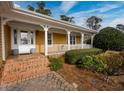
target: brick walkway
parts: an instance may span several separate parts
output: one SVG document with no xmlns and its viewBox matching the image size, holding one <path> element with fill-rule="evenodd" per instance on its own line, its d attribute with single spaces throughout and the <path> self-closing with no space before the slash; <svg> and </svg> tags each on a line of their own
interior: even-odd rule
<svg viewBox="0 0 124 93">
<path fill-rule="evenodd" d="M 17 84 L 13 86 L 3 87 L 0 88 L 0 90 L 7 91 L 55 91 L 59 90 L 64 91 L 74 91 L 78 89 L 75 88 L 66 81 L 58 74 L 55 72 L 49 72 L 49 73 L 45 75 L 31 80 L 21 83 Z"/>
<path fill-rule="evenodd" d="M 8 58 L 4 67 L 4 72 L 3 70 L 2 76 L 1 85 L 6 85 L 19 83 L 30 79 L 35 78 L 39 76 L 43 76 L 41 75 L 48 73 L 50 71 L 48 67 L 49 61 L 48 63 L 48 59 L 43 55 L 39 54 L 32 54 L 28 55 L 24 55 L 12 56 Z"/>
</svg>

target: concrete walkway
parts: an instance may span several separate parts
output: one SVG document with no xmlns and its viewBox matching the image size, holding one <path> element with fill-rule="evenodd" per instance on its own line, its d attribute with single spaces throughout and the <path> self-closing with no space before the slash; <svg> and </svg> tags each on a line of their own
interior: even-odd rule
<svg viewBox="0 0 124 93">
<path fill-rule="evenodd" d="M 58 73 L 54 72 L 50 72 L 47 74 L 34 79 L 32 79 L 28 81 L 23 82 L 12 86 L 4 87 L 2 86 L 0 89 L 2 91 L 73 91 L 77 90 L 77 89 L 62 78 Z"/>
</svg>

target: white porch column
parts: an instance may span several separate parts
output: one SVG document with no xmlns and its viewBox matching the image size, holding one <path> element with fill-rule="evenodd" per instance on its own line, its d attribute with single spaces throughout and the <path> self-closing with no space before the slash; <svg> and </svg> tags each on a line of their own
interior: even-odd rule
<svg viewBox="0 0 124 93">
<path fill-rule="evenodd" d="M 44 25 L 43 28 L 45 32 L 45 48 L 44 46 L 45 50 L 45 56 L 49 55 L 48 54 L 48 31 L 49 27 L 46 25 Z"/>
<path fill-rule="evenodd" d="M 68 50 L 70 50 L 70 32 L 69 31 L 67 32 L 68 38 Z"/>
<path fill-rule="evenodd" d="M 94 33 L 91 37 L 91 46 L 93 46 L 93 40 L 95 35 Z"/>
<path fill-rule="evenodd" d="M 4 30 L 4 21 L 2 17 L 1 18 L 1 32 L 2 44 L 2 60 L 5 61 L 5 43 Z"/>
<path fill-rule="evenodd" d="M 84 33 L 81 33 L 81 48 L 83 48 L 84 37 Z"/>
<path fill-rule="evenodd" d="M 1 33 L 2 45 L 2 60 L 5 61 L 6 61 L 6 57 L 5 54 L 6 56 L 5 51 L 5 38 L 4 29 L 4 25 L 9 21 L 13 20 L 14 19 L 6 18 L 5 18 L 1 16 L 0 19 L 1 17 Z"/>
</svg>

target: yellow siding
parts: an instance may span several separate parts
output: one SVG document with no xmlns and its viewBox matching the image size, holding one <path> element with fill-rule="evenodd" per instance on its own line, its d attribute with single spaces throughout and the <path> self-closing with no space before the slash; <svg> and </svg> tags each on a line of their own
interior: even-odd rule
<svg viewBox="0 0 124 93">
<path fill-rule="evenodd" d="M 42 31 L 36 31 L 36 52 L 39 53 L 44 53 L 44 32 Z"/>
<path fill-rule="evenodd" d="M 59 44 L 67 44 L 67 35 L 65 34 L 53 33 L 53 46 L 49 47 L 48 49 L 49 53 L 51 51 L 57 51 Z M 42 31 L 36 31 L 36 52 L 39 53 L 44 53 L 44 32 Z M 76 36 L 76 44 L 80 44 L 80 39 L 81 37 L 80 36 Z M 65 46 L 65 48 L 66 48 L 66 47 Z"/>
<path fill-rule="evenodd" d="M 81 42 L 81 37 L 80 36 L 76 36 L 76 44 L 80 44 Z"/>
<path fill-rule="evenodd" d="M 4 26 L 4 30 L 5 42 L 5 56 L 6 58 L 10 55 L 11 51 L 11 31 L 9 26 L 7 25 Z"/>
<path fill-rule="evenodd" d="M 53 33 L 53 44 L 67 44 L 67 36 L 68 35 L 64 34 Z"/>
<path fill-rule="evenodd" d="M 0 19 L 0 67 L 2 63 L 2 46 L 1 33 L 1 16 Z"/>
<path fill-rule="evenodd" d="M 39 53 L 44 53 L 44 40 L 45 36 L 44 38 L 44 32 L 42 31 L 36 31 L 36 52 Z M 63 34 L 53 33 L 53 44 L 61 44 L 67 44 L 66 34 Z M 53 45 L 54 46 L 50 48 L 55 48 L 55 46 Z"/>
</svg>

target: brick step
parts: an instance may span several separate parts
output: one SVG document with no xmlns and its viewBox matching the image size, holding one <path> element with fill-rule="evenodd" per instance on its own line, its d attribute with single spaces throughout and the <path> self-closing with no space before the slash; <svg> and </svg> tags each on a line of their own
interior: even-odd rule
<svg viewBox="0 0 124 93">
<path fill-rule="evenodd" d="M 27 62 L 29 63 L 24 62 L 20 63 L 22 62 L 18 63 L 14 63 L 8 64 L 4 67 L 7 68 L 9 67 L 10 69 L 14 67 L 17 68 L 15 67 L 16 65 L 18 69 L 18 67 L 24 67 L 26 65 L 27 66 L 36 65 L 38 62 L 38 65 L 44 65 L 44 66 L 48 65 L 48 62 L 34 61 L 36 62 Z"/>
<path fill-rule="evenodd" d="M 19 73 L 28 71 L 34 69 L 44 69 L 44 66 L 40 66 L 36 67 L 32 66 L 30 67 L 18 68 L 14 68 L 10 70 L 5 70 L 3 74 L 5 75 L 8 74 L 13 74 L 19 72 Z M 47 68 L 47 67 L 46 66 L 46 68 Z"/>
<path fill-rule="evenodd" d="M 18 82 L 27 80 L 32 78 L 35 77 L 42 75 L 49 72 L 50 70 L 48 66 L 49 64 L 48 59 L 44 56 L 40 54 L 33 54 L 29 55 L 21 55 L 14 57 L 12 57 L 8 58 L 8 59 L 4 67 L 4 72 L 3 70 L 1 84 L 4 85 L 12 84 L 16 82 L 16 83 Z"/>
<path fill-rule="evenodd" d="M 17 73 L 5 75 L 6 77 L 3 78 L 1 83 L 2 85 L 9 84 L 13 82 L 16 82 L 30 79 L 33 77 L 37 77 L 50 71 L 48 70 L 50 69 L 40 69 L 36 70 L 37 69 L 33 70 L 29 70 L 28 72 Z"/>
<path fill-rule="evenodd" d="M 41 61 L 42 62 L 48 60 L 45 58 L 28 58 L 24 59 L 15 59 L 7 60 L 12 63 L 14 62 L 18 63 L 22 62 L 20 63 L 24 62 L 23 63 L 28 61 L 29 63 L 29 61 L 32 62 L 33 60 L 33 62 L 37 61 Z"/>
</svg>

